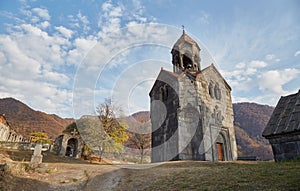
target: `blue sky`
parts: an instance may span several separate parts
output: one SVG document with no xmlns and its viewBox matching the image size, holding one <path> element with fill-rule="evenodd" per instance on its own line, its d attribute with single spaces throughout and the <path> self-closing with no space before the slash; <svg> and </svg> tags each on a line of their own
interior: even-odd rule
<svg viewBox="0 0 300 191">
<path fill-rule="evenodd" d="M 300 1 L 295 0 L 278 1 L 274 0 L 254 1 L 208 1 L 194 0 L 186 1 L 164 0 L 146 0 L 106 1 L 80 0 L 76 1 L 62 0 L 37 1 L 33 0 L 20 0 L 18 1 L 0 1 L 0 98 L 13 97 L 27 104 L 35 109 L 50 113 L 54 113 L 64 117 L 79 117 L 80 115 L 93 113 L 94 107 L 106 98 L 111 97 L 124 108 L 125 113 L 131 113 L 141 110 L 149 110 L 149 101 L 148 94 L 155 78 L 162 67 L 172 70 L 170 49 L 182 32 L 180 25 L 184 25 L 187 33 L 198 41 L 201 47 L 202 68 L 206 67 L 212 60 L 232 88 L 233 102 L 254 102 L 275 106 L 280 96 L 297 92 L 300 87 Z"/>
</svg>

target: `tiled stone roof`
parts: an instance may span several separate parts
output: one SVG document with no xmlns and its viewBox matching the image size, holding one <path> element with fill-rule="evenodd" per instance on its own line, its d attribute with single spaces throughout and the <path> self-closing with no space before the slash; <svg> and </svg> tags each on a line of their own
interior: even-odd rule
<svg viewBox="0 0 300 191">
<path fill-rule="evenodd" d="M 281 97 L 275 109 L 274 110 L 272 115 L 263 133 L 263 136 L 269 138 L 267 137 L 279 135 L 296 132 L 299 131 L 300 133 L 300 91 L 299 89 L 298 93 L 283 97 Z"/>
</svg>

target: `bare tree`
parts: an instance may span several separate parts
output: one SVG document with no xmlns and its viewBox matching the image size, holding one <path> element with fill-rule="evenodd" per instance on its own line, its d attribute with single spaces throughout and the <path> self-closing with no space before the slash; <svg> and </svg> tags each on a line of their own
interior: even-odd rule
<svg viewBox="0 0 300 191">
<path fill-rule="evenodd" d="M 130 127 L 130 131 L 127 132 L 127 133 L 129 137 L 126 143 L 128 147 L 136 149 L 139 151 L 140 159 L 140 163 L 143 163 L 145 155 L 146 155 L 151 146 L 151 125 L 148 119 L 139 118 L 135 118 L 133 117 L 128 123 Z"/>
</svg>

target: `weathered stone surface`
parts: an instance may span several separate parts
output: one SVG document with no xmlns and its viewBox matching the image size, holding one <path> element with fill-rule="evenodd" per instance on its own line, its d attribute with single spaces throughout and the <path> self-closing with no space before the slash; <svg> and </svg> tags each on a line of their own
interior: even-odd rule
<svg viewBox="0 0 300 191">
<path fill-rule="evenodd" d="M 54 144 L 54 151 L 58 154 L 62 156 L 66 156 L 76 158 L 80 158 L 82 154 L 83 142 L 83 141 L 79 133 L 75 131 L 71 133 L 65 133 L 57 137 Z"/>
<path fill-rule="evenodd" d="M 0 141 L 11 142 L 24 142 L 25 140 L 25 138 L 21 135 L 15 132 L 11 127 L 7 121 L 5 116 L 4 114 L 0 114 Z"/>
<path fill-rule="evenodd" d="M 187 35 L 183 34 L 175 44 L 171 52 L 173 57 L 172 63 L 174 64 L 173 72 L 167 71 L 162 69 L 156 81 L 149 94 L 151 99 L 152 146 L 152 162 L 172 160 L 207 160 L 211 161 L 224 160 L 235 160 L 237 157 L 237 150 L 233 122 L 233 113 L 231 97 L 231 89 L 213 64 L 205 69 L 201 70 L 199 48 L 198 44 Z M 217 150 L 217 142 L 221 145 L 222 149 Z M 222 158 L 217 156 L 222 154 Z"/>
<path fill-rule="evenodd" d="M 42 156 L 41 152 L 42 154 L 42 145 L 40 144 L 36 144 L 35 149 L 34 147 L 34 152 L 31 158 L 31 165 L 35 167 L 42 163 L 43 154 Z"/>
</svg>

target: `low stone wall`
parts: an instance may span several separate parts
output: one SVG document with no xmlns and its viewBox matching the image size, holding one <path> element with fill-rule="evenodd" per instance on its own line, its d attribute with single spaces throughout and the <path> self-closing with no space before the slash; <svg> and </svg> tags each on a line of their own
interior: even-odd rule
<svg viewBox="0 0 300 191">
<path fill-rule="evenodd" d="M 23 150 L 30 150 L 30 142 L 7 142 L 1 141 L 0 144 L 0 149 L 8 149 Z"/>
</svg>

